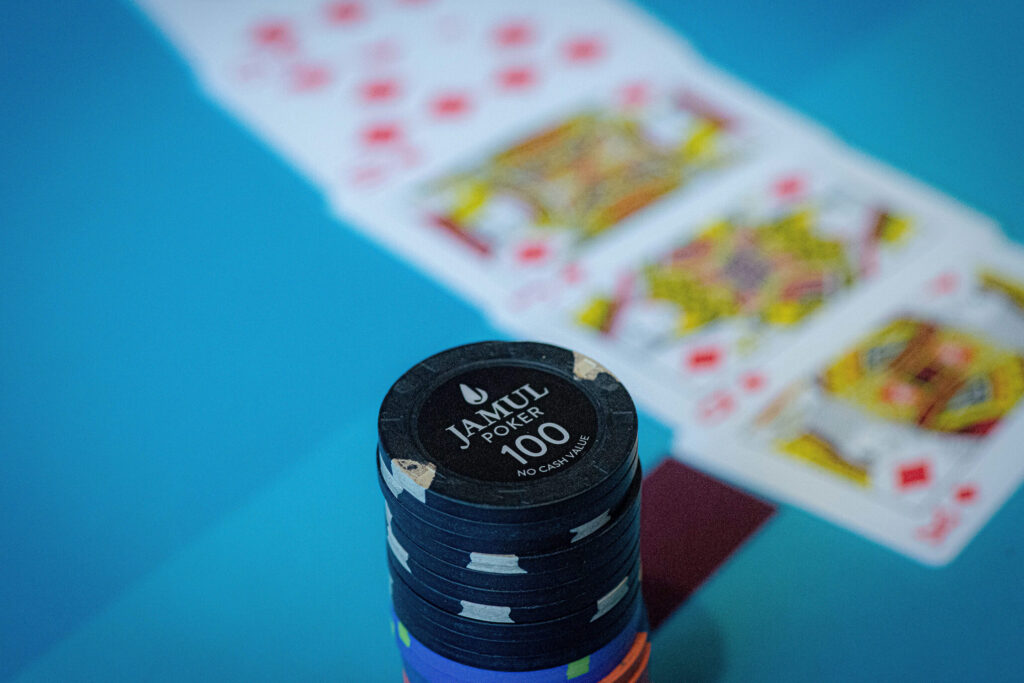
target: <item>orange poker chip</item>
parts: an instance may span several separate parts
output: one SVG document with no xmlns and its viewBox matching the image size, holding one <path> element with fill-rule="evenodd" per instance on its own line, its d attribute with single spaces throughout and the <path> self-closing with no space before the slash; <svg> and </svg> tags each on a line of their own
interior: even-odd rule
<svg viewBox="0 0 1024 683">
<path fill-rule="evenodd" d="M 639 667 L 632 678 L 630 679 L 630 683 L 649 683 L 648 669 L 651 647 L 649 642 L 645 644 L 645 647 L 641 658 L 639 661 Z"/>
<path fill-rule="evenodd" d="M 650 654 L 650 644 L 647 639 L 647 632 L 641 632 L 636 637 L 630 649 L 618 666 L 598 683 L 636 683 L 646 679 L 647 670 Z"/>
</svg>

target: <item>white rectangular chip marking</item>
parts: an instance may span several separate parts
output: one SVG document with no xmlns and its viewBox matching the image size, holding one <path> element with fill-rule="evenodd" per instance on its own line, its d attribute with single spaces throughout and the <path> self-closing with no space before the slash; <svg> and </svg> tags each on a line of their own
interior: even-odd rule
<svg viewBox="0 0 1024 683">
<path fill-rule="evenodd" d="M 411 573 L 408 563 L 409 554 L 395 537 L 389 525 L 388 530 L 388 544 L 394 556 L 407 572 Z"/>
<path fill-rule="evenodd" d="M 610 519 L 610 511 L 606 510 L 602 514 L 583 524 L 570 530 L 574 535 L 570 543 L 574 543 L 590 535 L 605 525 Z"/>
<path fill-rule="evenodd" d="M 499 623 L 514 623 L 510 617 L 511 607 L 506 607 L 485 605 L 464 601 L 459 601 L 463 608 L 459 615 L 478 620 Z"/>
<path fill-rule="evenodd" d="M 518 564 L 519 560 L 518 556 L 513 554 L 501 555 L 472 552 L 470 554 L 470 561 L 467 568 L 472 570 L 495 574 L 526 574 L 526 570 L 522 569 Z"/>
<path fill-rule="evenodd" d="M 590 621 L 593 622 L 600 618 L 616 605 L 628 592 L 629 586 L 628 575 L 618 585 L 597 601 L 597 611 Z"/>
</svg>

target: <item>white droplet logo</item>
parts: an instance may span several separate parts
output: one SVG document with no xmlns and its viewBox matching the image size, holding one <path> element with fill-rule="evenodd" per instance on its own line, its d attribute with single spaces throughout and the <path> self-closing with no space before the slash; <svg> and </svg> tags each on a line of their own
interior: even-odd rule
<svg viewBox="0 0 1024 683">
<path fill-rule="evenodd" d="M 480 388 L 472 388 L 464 384 L 460 384 L 462 395 L 466 402 L 472 405 L 479 405 L 485 402 L 488 398 L 488 394 Z"/>
</svg>

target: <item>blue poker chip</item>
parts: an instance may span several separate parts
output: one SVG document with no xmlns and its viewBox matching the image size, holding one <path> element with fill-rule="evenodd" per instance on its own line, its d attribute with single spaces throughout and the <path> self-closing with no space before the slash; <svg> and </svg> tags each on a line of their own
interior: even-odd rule
<svg viewBox="0 0 1024 683">
<path fill-rule="evenodd" d="M 420 673 L 420 671 L 411 665 L 409 662 L 405 661 L 405 665 L 403 669 L 403 683 L 432 683 L 431 679 Z M 433 680 L 449 680 L 451 679 L 435 679 Z"/>
<path fill-rule="evenodd" d="M 563 519 L 613 488 L 629 467 L 637 441 L 637 417 L 632 399 L 618 380 L 591 358 L 559 347 L 534 342 L 480 342 L 444 351 L 414 366 L 395 383 L 382 402 L 378 422 L 380 451 L 385 468 L 413 502 L 459 518 L 507 524 L 522 524 Z"/>
<path fill-rule="evenodd" d="M 601 647 L 573 661 L 566 662 L 554 667 L 524 671 L 498 671 L 469 666 L 447 658 L 429 649 L 418 640 L 392 612 L 392 626 L 397 646 L 401 654 L 410 683 L 421 681 L 428 683 L 568 683 L 597 683 L 614 669 L 628 652 L 638 632 L 645 629 L 644 622 L 646 617 L 641 602 L 625 627 Z"/>
</svg>

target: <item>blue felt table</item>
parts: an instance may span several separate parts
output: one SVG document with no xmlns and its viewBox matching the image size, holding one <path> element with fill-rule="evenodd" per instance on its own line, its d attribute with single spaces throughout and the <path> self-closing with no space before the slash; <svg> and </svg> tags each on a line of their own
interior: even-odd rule
<svg viewBox="0 0 1024 683">
<path fill-rule="evenodd" d="M 399 665 L 389 634 L 380 501 L 370 459 L 377 403 L 393 378 L 419 358 L 451 345 L 498 336 L 476 310 L 332 218 L 316 190 L 200 93 L 181 59 L 131 6 L 117 1 L 3 3 L 0 179 L 0 677 L 23 681 L 398 681 Z M 1018 492 L 951 567 L 930 570 L 794 508 L 785 508 L 655 635 L 652 672 L 655 681 L 1019 680 L 1024 624 L 1024 494 Z M 1020 212 L 1024 186 L 1024 77 L 1018 49 L 1024 18 L 1020 4 L 907 2 L 807 3 L 786 0 L 758 10 L 741 2 L 652 0 L 648 6 L 720 65 L 834 129 L 848 141 L 996 217 L 1018 239 L 1024 238 Z M 642 459 L 648 468 L 666 453 L 670 433 L 652 420 L 644 420 Z"/>
</svg>

